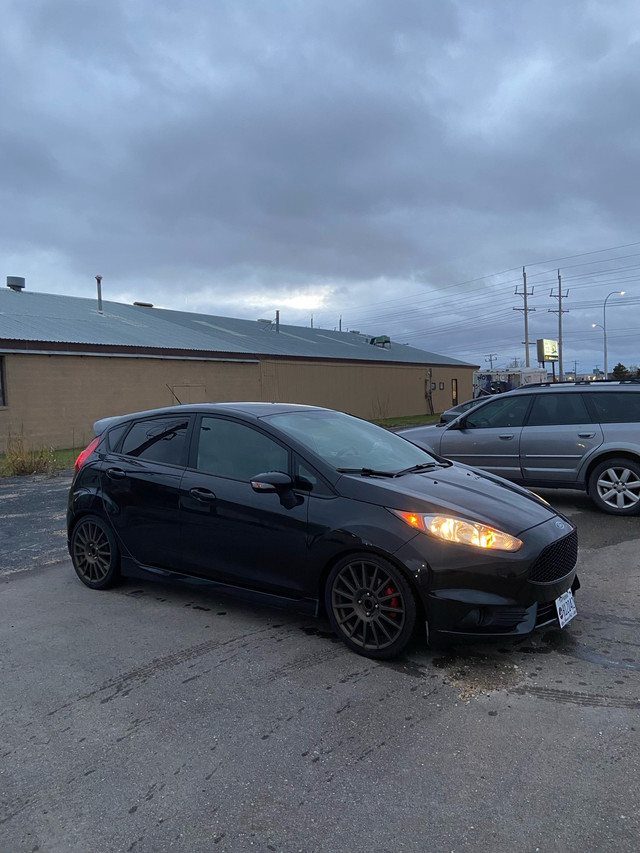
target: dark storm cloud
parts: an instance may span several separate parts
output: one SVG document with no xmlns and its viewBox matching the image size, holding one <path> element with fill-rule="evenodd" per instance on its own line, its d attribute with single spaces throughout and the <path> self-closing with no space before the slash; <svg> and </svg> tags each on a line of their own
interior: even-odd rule
<svg viewBox="0 0 640 853">
<path fill-rule="evenodd" d="M 366 303 L 403 297 L 409 284 L 416 292 L 448 294 L 449 308 L 470 325 L 483 305 L 461 287 L 452 300 L 449 286 L 498 269 L 632 241 L 640 231 L 633 179 L 637 166 L 640 17 L 633 4 L 588 2 L 478 3 L 380 0 L 242 2 L 111 2 L 25 0 L 10 3 L 4 16 L 0 57 L 2 252 L 16 264 L 52 252 L 60 265 L 53 273 L 64 293 L 98 270 L 129 287 L 152 287 L 157 301 L 174 302 L 180 287 L 163 291 L 166 282 L 206 288 L 209 309 L 234 286 L 240 303 L 252 293 L 331 285 L 334 298 L 356 314 Z M 499 277 L 485 280 L 485 303 L 512 289 Z M 517 340 L 512 315 L 493 340 Z M 407 333 L 424 328 L 436 312 L 407 320 Z"/>
</svg>

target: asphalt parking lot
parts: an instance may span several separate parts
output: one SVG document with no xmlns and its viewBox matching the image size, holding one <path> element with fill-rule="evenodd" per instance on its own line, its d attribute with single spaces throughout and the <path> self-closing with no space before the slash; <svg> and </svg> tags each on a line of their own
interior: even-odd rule
<svg viewBox="0 0 640 853">
<path fill-rule="evenodd" d="M 69 475 L 0 481 L 0 718 L 0 852 L 5 853 L 142 853 L 236 851 L 390 853 L 398 851 L 492 851 L 612 851 L 636 853 L 640 834 L 639 733 L 640 727 L 640 519 L 618 519 L 595 512 L 585 495 L 547 492 L 543 495 L 578 524 L 581 541 L 578 617 L 563 631 L 544 631 L 522 641 L 430 650 L 416 643 L 400 661 L 379 664 L 354 655 L 332 637 L 327 624 L 292 612 L 251 605 L 211 592 L 130 580 L 111 592 L 93 593 L 76 580 L 65 548 L 64 517 Z"/>
</svg>

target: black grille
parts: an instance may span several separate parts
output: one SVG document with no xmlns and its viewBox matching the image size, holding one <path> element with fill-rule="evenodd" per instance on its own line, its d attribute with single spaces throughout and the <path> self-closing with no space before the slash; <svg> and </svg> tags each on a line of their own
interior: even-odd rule
<svg viewBox="0 0 640 853">
<path fill-rule="evenodd" d="M 542 584 L 553 583 L 569 574 L 576 565 L 578 553 L 578 542 L 577 531 L 574 530 L 570 535 L 548 546 L 540 555 L 530 569 L 529 580 L 534 583 Z"/>
</svg>

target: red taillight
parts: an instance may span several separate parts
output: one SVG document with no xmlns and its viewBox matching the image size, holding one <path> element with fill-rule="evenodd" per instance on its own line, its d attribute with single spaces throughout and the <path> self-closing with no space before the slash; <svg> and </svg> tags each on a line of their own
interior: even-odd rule
<svg viewBox="0 0 640 853">
<path fill-rule="evenodd" d="M 75 472 L 77 473 L 80 469 L 85 463 L 88 458 L 93 452 L 99 444 L 100 437 L 97 437 L 92 440 L 92 442 L 80 453 L 75 462 Z"/>
</svg>

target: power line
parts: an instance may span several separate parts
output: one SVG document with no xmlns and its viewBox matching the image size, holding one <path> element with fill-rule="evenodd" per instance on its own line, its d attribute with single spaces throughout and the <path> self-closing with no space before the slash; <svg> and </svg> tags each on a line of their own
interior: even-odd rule
<svg viewBox="0 0 640 853">
<path fill-rule="evenodd" d="M 532 267 L 550 263 L 558 263 L 559 261 L 605 253 L 635 246 L 640 246 L 640 240 L 627 244 L 586 252 L 525 264 L 525 267 Z M 437 293 L 453 288 L 460 288 L 470 284 L 476 284 L 517 270 L 520 267 L 515 267 L 496 272 L 487 274 L 475 278 L 440 286 Z M 381 305 L 395 304 L 415 299 L 415 295 L 408 296 L 372 303 L 370 307 Z M 604 259 L 600 261 L 593 261 L 578 265 L 568 267 L 587 266 L 593 263 L 604 263 L 615 260 L 620 260 L 635 256 L 640 252 L 616 258 Z M 541 275 L 549 274 L 553 271 L 541 271 L 530 276 L 535 277 Z M 498 283 L 505 285 L 519 280 L 519 278 Z M 604 274 L 608 271 L 600 271 Z M 597 270 L 594 274 L 598 274 Z"/>
</svg>

